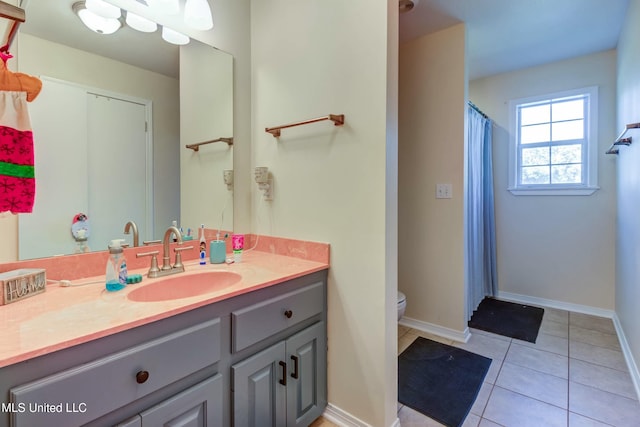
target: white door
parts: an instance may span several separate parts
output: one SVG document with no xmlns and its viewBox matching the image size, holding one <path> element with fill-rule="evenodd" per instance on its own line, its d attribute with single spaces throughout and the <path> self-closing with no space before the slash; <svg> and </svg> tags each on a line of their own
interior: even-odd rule
<svg viewBox="0 0 640 427">
<path fill-rule="evenodd" d="M 141 104 L 105 96 L 87 93 L 88 126 L 88 157 L 89 209 L 88 216 L 91 223 L 91 250 L 107 249 L 107 245 L 110 240 L 124 237 L 123 232 L 126 222 L 132 220 L 137 224 L 141 241 L 150 238 L 147 207 L 147 178 L 146 161 L 147 155 L 145 122 L 146 118 L 145 106 Z M 128 235 L 126 240 L 132 245 L 132 236 Z"/>
</svg>

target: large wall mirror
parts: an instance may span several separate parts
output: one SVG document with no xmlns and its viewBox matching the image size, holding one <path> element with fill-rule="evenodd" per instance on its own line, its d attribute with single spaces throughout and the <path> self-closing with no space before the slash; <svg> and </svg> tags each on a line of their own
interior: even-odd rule
<svg viewBox="0 0 640 427">
<path fill-rule="evenodd" d="M 124 234 L 126 222 L 135 221 L 139 232 L 139 242 L 161 239 L 167 227 L 176 220 L 185 233 L 190 229 L 195 236 L 201 223 L 208 229 L 228 231 L 233 229 L 232 189 L 223 180 L 224 171 L 233 170 L 232 145 L 223 142 L 200 146 L 198 151 L 187 149 L 186 145 L 233 136 L 233 59 L 231 55 L 192 39 L 186 46 L 174 46 L 163 41 L 159 32 L 141 33 L 125 25 L 114 34 L 106 35 L 94 33 L 85 27 L 71 8 L 78 0 L 22 0 L 27 20 L 21 27 L 14 50 L 19 71 L 40 77 L 43 82 L 42 94 L 29 105 L 35 144 L 36 198 L 33 213 L 20 215 L 18 222 L 20 260 L 92 250 L 105 250 L 110 239 L 124 238 L 132 246 L 133 236 Z M 79 212 L 88 217 L 89 238 L 82 244 L 72 236 L 72 222 Z"/>
</svg>

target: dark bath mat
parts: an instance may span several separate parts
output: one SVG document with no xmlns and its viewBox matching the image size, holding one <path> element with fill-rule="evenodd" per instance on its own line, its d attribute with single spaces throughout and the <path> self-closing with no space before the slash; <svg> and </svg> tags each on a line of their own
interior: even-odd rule
<svg viewBox="0 0 640 427">
<path fill-rule="evenodd" d="M 458 427 L 462 425 L 476 398 L 491 363 L 491 359 L 454 347 L 439 343 L 419 336 L 398 358 L 398 398 L 399 402 L 449 427 Z"/>
<path fill-rule="evenodd" d="M 474 328 L 513 338 L 535 343 L 543 316 L 544 310 L 540 308 L 499 300 L 492 298 L 484 298 L 479 305 L 468 324 L 468 326 Z"/>
</svg>

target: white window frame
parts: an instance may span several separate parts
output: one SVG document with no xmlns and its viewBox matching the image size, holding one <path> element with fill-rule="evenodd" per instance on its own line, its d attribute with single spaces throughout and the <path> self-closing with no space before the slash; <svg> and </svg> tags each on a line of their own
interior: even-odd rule
<svg viewBox="0 0 640 427">
<path fill-rule="evenodd" d="M 513 100 L 509 102 L 510 141 L 509 148 L 509 185 L 508 190 L 515 195 L 590 195 L 599 189 L 597 180 L 598 174 L 597 168 L 598 164 L 598 143 L 597 139 L 598 131 L 598 87 L 594 86 Z M 520 168 L 518 132 L 518 121 L 517 112 L 520 105 L 530 103 L 573 96 L 577 95 L 588 95 L 588 106 L 586 110 L 586 131 L 585 140 L 586 148 L 583 152 L 583 182 L 579 184 L 539 184 L 531 185 L 519 183 Z"/>
</svg>

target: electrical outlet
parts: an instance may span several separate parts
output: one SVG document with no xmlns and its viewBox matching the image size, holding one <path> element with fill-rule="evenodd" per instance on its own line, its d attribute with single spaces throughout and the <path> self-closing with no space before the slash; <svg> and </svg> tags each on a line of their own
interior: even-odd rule
<svg viewBox="0 0 640 427">
<path fill-rule="evenodd" d="M 452 184 L 436 184 L 436 198 L 439 199 L 448 199 L 452 198 Z"/>
</svg>

